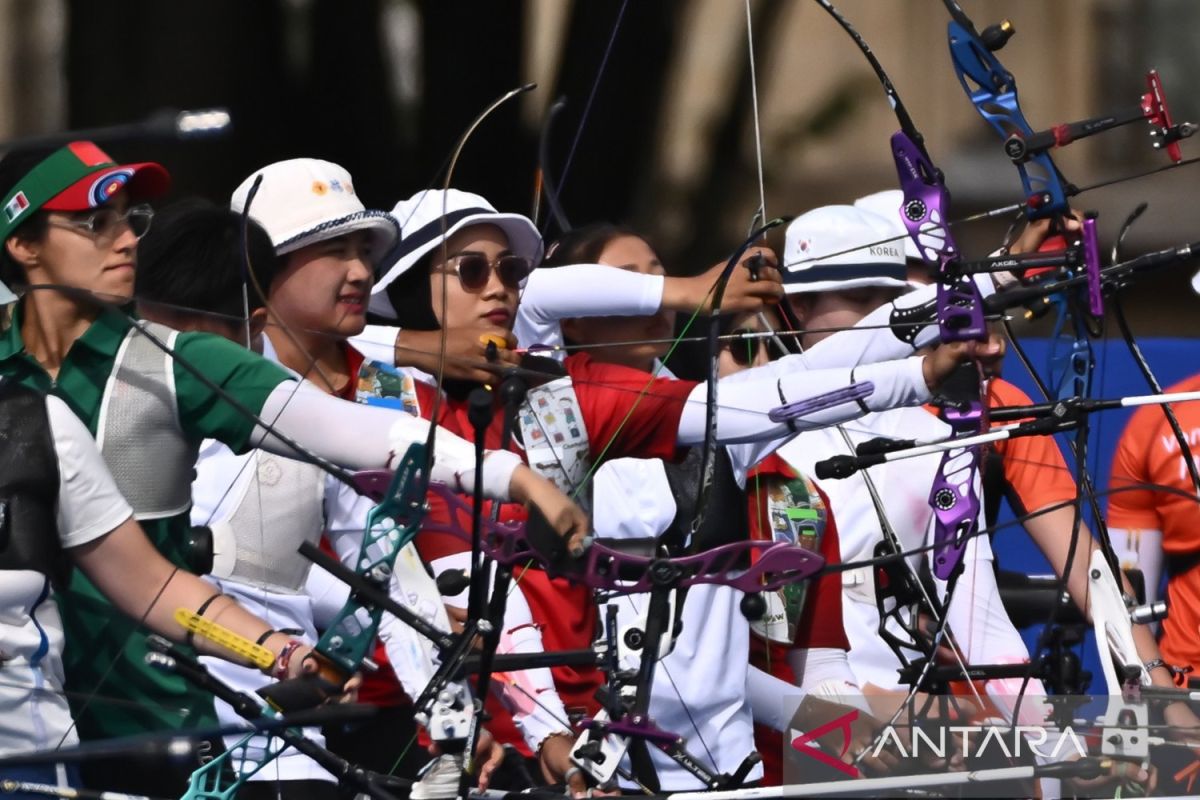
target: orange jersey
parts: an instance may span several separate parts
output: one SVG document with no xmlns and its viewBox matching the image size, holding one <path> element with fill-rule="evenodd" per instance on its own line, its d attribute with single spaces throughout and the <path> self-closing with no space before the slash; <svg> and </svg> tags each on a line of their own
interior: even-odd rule
<svg viewBox="0 0 1200 800">
<path fill-rule="evenodd" d="M 1005 481 L 1014 490 L 1022 507 L 1016 513 L 1033 512 L 1055 504 L 1074 503 L 1078 495 L 1076 482 L 1054 438 L 1050 436 L 1027 436 L 995 443 L 994 448 L 1002 457 Z M 1033 401 L 1019 387 L 998 378 L 989 382 L 988 403 L 990 407 L 1031 405 Z"/>
<path fill-rule="evenodd" d="M 1167 595 L 1170 613 L 1162 625 L 1161 650 L 1166 661 L 1177 665 L 1200 666 L 1200 557 L 1200 508 L 1194 498 L 1195 491 L 1179 445 L 1161 408 L 1146 405 L 1135 412 L 1121 435 L 1113 461 L 1108 504 L 1108 521 L 1111 526 L 1128 529 L 1155 529 L 1163 532 L 1162 547 L 1167 556 L 1168 574 Z M 1200 441 L 1200 403 L 1184 403 L 1171 406 L 1191 447 Z M 1200 390 L 1200 375 L 1188 378 L 1166 389 L 1168 393 Z"/>
</svg>

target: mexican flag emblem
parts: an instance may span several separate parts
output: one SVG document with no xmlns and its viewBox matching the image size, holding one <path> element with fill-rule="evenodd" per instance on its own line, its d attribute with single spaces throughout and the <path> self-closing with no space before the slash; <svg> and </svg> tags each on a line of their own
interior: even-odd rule
<svg viewBox="0 0 1200 800">
<path fill-rule="evenodd" d="M 29 201 L 23 191 L 19 191 L 8 203 L 5 207 L 4 211 L 8 221 L 11 222 L 18 218 L 30 205 Z"/>
</svg>

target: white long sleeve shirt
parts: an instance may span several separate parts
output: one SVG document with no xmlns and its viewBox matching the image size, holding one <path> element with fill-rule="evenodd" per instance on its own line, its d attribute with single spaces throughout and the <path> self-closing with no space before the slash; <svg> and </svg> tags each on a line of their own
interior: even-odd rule
<svg viewBox="0 0 1200 800">
<path fill-rule="evenodd" d="M 949 608 L 949 626 L 969 663 L 1019 663 L 1028 659 L 1028 651 L 1001 604 L 994 578 L 991 547 L 986 536 L 974 537 L 964 552 L 964 567 Z M 941 460 L 939 455 L 885 463 L 869 470 L 888 518 L 904 550 L 914 550 L 932 540 L 933 514 L 927 498 Z M 869 683 L 884 689 L 901 689 L 896 670 L 901 664 L 878 634 L 879 618 L 874 599 L 873 572 L 867 568 L 843 572 L 845 629 L 851 644 L 849 662 L 861 685 Z M 817 480 L 837 518 L 843 561 L 870 560 L 883 533 L 862 473 L 840 480 Z M 948 435 L 949 427 L 923 408 L 904 408 L 865 416 L 843 426 L 855 444 L 877 437 L 935 439 Z M 836 429 L 806 432 L 780 449 L 780 455 L 805 474 L 814 475 L 814 464 L 826 458 L 851 452 Z M 945 594 L 945 582 L 936 581 L 939 601 Z M 920 567 L 920 555 L 908 558 L 913 570 Z M 1041 693 L 1040 687 L 1032 687 L 1030 694 Z"/>
<path fill-rule="evenodd" d="M 229 532 L 218 538 L 217 559 L 235 560 L 242 549 L 270 551 L 273 546 L 295 547 L 295 530 L 323 529 L 340 561 L 354 568 L 359 555 L 367 514 L 375 504 L 314 467 L 257 449 L 238 456 L 222 443 L 209 439 L 201 445 L 193 488 L 192 523 Z M 319 606 L 308 590 L 309 580 L 302 589 L 273 585 L 270 580 L 254 580 L 253 569 L 241 571 L 234 577 L 212 578 L 222 590 L 277 629 L 299 630 L 302 637 L 313 642 L 317 637 L 316 617 L 328 618 L 345 600 L 349 592 L 329 585 L 330 576 L 322 571 L 310 578 L 313 584 L 323 586 Z M 384 613 L 379 632 L 395 674 L 410 697 L 416 697 L 434 673 L 435 655 L 432 643 L 390 615 Z M 449 621 L 432 578 L 425 571 L 411 543 L 400 552 L 391 578 L 390 595 L 443 630 L 449 630 Z M 256 780 L 337 780 L 307 757 L 289 748 L 251 779 Z M 255 670 L 212 657 L 201 658 L 218 679 L 249 693 L 269 683 L 269 679 Z M 274 489 L 295 471 L 313 474 L 309 479 L 295 482 L 313 489 L 280 506 L 270 501 Z M 239 724 L 240 718 L 226 703 L 216 701 L 217 714 L 222 724 Z M 319 743 L 324 742 L 318 729 L 306 729 L 305 735 Z M 258 737 L 259 756 L 266 744 L 266 737 Z M 265 357 L 275 357 L 267 342 Z M 241 737 L 230 736 L 228 746 Z"/>
</svg>

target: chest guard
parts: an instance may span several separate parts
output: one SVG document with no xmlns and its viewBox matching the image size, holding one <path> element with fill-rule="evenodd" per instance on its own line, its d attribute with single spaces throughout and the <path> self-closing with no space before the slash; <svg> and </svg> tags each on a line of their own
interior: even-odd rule
<svg viewBox="0 0 1200 800">
<path fill-rule="evenodd" d="M 257 450 L 249 455 L 252 473 L 236 496 L 236 508 L 226 518 L 210 524 L 213 536 L 213 562 L 212 575 L 282 593 L 298 593 L 303 589 L 311 562 L 299 554 L 298 548 L 305 541 L 316 543 L 320 538 L 324 524 L 324 474 L 315 466 Z"/>
<path fill-rule="evenodd" d="M 64 562 L 58 536 L 56 510 L 59 480 L 57 459 L 43 395 L 0 378 L 0 570 L 33 570 L 44 575 L 61 577 Z"/>
<path fill-rule="evenodd" d="M 145 520 L 165 518 L 185 512 L 190 506 L 193 474 L 199 443 L 187 441 L 179 421 L 172 357 L 158 348 L 135 328 L 128 332 L 118 352 L 104 393 L 96 436 L 103 457 L 118 487 L 133 509 L 135 518 Z M 176 330 L 155 323 L 141 322 L 150 332 L 173 349 L 179 334 Z"/>
<path fill-rule="evenodd" d="M 587 511 L 591 505 L 591 481 L 584 482 L 592 468 L 589 437 L 579 401 L 571 378 L 559 362 L 545 357 L 527 356 L 521 364 L 525 368 L 558 376 L 529 389 L 517 412 L 515 430 L 518 440 L 525 450 L 526 460 L 531 470 L 554 483 L 562 492 L 572 497 Z M 579 485 L 584 485 L 584 491 L 575 493 Z"/>
</svg>

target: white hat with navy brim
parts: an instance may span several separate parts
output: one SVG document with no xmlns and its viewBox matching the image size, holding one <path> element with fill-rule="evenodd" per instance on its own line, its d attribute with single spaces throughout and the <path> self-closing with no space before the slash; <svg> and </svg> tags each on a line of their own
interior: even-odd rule
<svg viewBox="0 0 1200 800">
<path fill-rule="evenodd" d="M 832 205 L 818 208 L 799 216 L 788 225 L 785 238 L 783 280 L 785 292 L 791 294 L 841 291 L 864 287 L 913 288 L 908 281 L 904 249 L 899 240 L 885 241 L 896 232 L 897 225 L 869 211 L 849 205 Z"/>
<path fill-rule="evenodd" d="M 878 192 L 858 198 L 852 203 L 855 207 L 871 212 L 896 223 L 897 229 L 895 235 L 901 237 L 897 242 L 902 244 L 907 259 L 924 263 L 915 243 L 909 235 L 902 219 L 903 193 L 900 189 L 891 189 Z"/>
<path fill-rule="evenodd" d="M 544 254 L 544 245 L 538 229 L 527 217 L 517 214 L 499 212 L 482 196 L 464 191 L 452 190 L 425 190 L 397 203 L 391 213 L 401 227 L 401 239 L 380 268 L 370 302 L 370 311 L 379 315 L 395 318 L 396 312 L 386 293 L 387 287 L 458 231 L 477 224 L 495 225 L 505 233 L 511 253 L 527 259 L 536 268 Z"/>
</svg>

